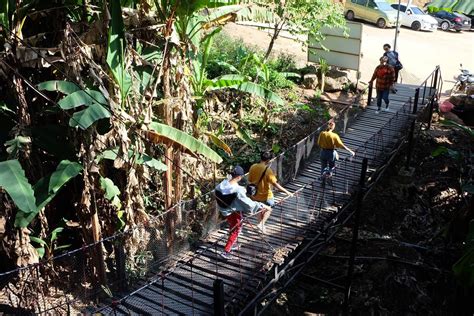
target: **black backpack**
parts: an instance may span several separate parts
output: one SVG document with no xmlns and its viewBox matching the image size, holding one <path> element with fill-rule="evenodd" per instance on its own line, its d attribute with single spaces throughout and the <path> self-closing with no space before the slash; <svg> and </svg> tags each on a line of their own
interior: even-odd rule
<svg viewBox="0 0 474 316">
<path fill-rule="evenodd" d="M 229 208 L 232 203 L 237 196 L 237 193 L 225 194 L 225 195 L 221 192 L 219 190 L 215 190 L 215 195 L 217 204 L 221 207 L 224 208 Z"/>
</svg>

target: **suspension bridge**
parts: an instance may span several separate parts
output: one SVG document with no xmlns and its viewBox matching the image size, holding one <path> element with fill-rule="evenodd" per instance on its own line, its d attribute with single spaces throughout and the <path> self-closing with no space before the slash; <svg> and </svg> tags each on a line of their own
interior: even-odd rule
<svg viewBox="0 0 474 316">
<path fill-rule="evenodd" d="M 265 235 L 256 226 L 256 215 L 247 217 L 231 259 L 227 260 L 219 256 L 228 236 L 228 227 L 214 216 L 201 221 L 217 223 L 216 228 L 208 224 L 203 230 L 208 233 L 192 248 L 174 252 L 172 256 L 161 251 L 145 251 L 139 254 L 123 249 L 122 240 L 128 234 L 143 244 L 147 238 L 145 249 L 159 248 L 166 249 L 166 238 L 160 234 L 165 230 L 162 226 L 138 227 L 118 235 L 105 238 L 99 242 L 58 256 L 48 261 L 64 274 L 63 283 L 53 284 L 58 301 L 38 303 L 37 314 L 82 312 L 109 315 L 258 315 L 264 313 L 281 292 L 302 270 L 306 264 L 314 259 L 337 232 L 353 217 L 357 223 L 363 199 L 381 176 L 386 167 L 401 149 L 406 149 L 406 165 L 409 166 L 416 132 L 426 116 L 426 128 L 430 128 L 431 116 L 442 85 L 441 70 L 437 67 L 419 86 L 397 84 L 398 93 L 390 95 L 390 111 L 375 113 L 376 107 L 372 98 L 372 87 L 369 88 L 368 104 L 363 106 L 356 104 L 346 107 L 335 117 L 336 131 L 346 145 L 357 153 L 354 157 L 349 157 L 347 152 L 341 151 L 339 161 L 331 182 L 323 185 L 317 179 L 320 173 L 319 150 L 315 144 L 319 133 L 325 129 L 325 124 L 273 160 L 272 167 L 279 179 L 295 195 L 288 197 L 276 192 L 275 197 L 277 202 L 267 223 Z M 109 300 L 97 300 L 99 291 L 90 289 L 90 275 L 94 275 L 89 260 L 95 256 L 100 247 L 113 254 L 107 261 Z M 192 201 L 178 206 L 185 224 L 188 217 L 196 216 L 198 207 L 215 208 L 215 201 L 205 194 L 200 202 Z M 25 280 L 40 275 L 47 265 L 41 263 L 0 274 L 0 281 L 22 272 Z M 147 263 L 142 265 L 146 273 L 131 276 L 126 270 L 125 255 L 135 256 L 136 272 L 141 260 Z M 339 286 L 346 289 L 346 299 L 350 292 L 351 266 L 345 283 Z M 354 228 L 353 246 L 357 238 L 357 229 Z M 151 238 L 150 232 L 160 236 Z"/>
<path fill-rule="evenodd" d="M 337 116 L 337 130 L 345 144 L 357 153 L 352 159 L 343 150 L 331 184 L 322 185 L 317 180 L 320 170 L 319 158 L 313 156 L 299 169 L 298 153 L 303 156 L 314 143 L 317 136 L 326 126 L 323 126 L 296 145 L 295 168 L 295 176 L 284 186 L 295 194 L 290 198 L 278 193 L 275 195 L 277 203 L 266 226 L 266 235 L 256 228 L 255 215 L 247 218 L 231 259 L 225 260 L 218 255 L 227 240 L 228 230 L 225 225 L 211 233 L 196 250 L 187 252 L 170 268 L 162 271 L 154 277 L 139 284 L 135 290 L 109 305 L 95 310 L 103 314 L 186 315 L 261 314 L 278 294 L 325 245 L 342 225 L 348 221 L 355 211 L 355 193 L 360 190 L 364 191 L 376 177 L 380 168 L 393 154 L 403 138 L 408 144 L 408 161 L 413 142 L 416 115 L 425 110 L 432 114 L 434 102 L 441 85 L 439 67 L 419 86 L 397 84 L 398 93 L 390 95 L 390 111 L 375 113 L 376 108 L 373 100 L 363 111 L 348 107 Z M 273 165 L 276 170 L 283 168 L 277 158 Z"/>
</svg>

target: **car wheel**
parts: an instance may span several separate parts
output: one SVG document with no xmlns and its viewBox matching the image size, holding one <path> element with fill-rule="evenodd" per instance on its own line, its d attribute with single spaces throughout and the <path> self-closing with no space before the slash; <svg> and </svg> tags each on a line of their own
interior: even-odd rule
<svg viewBox="0 0 474 316">
<path fill-rule="evenodd" d="M 411 26 L 412 30 L 419 31 L 421 28 L 421 23 L 417 21 L 413 22 Z"/>
<path fill-rule="evenodd" d="M 381 19 L 378 19 L 376 25 L 380 28 L 385 28 L 386 26 L 386 22 L 383 18 L 379 18 Z"/>
<path fill-rule="evenodd" d="M 347 20 L 354 20 L 354 18 L 355 16 L 353 11 L 349 10 L 348 12 L 347 10 L 346 16 Z"/>
<path fill-rule="evenodd" d="M 445 31 L 449 30 L 449 23 L 445 21 L 443 22 L 442 22 L 440 26 L 443 31 Z"/>
</svg>

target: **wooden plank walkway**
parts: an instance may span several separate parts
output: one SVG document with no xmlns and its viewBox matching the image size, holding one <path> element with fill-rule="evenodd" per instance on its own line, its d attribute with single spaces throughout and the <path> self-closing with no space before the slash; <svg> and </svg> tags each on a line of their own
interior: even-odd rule
<svg viewBox="0 0 474 316">
<path fill-rule="evenodd" d="M 382 112 L 375 114 L 375 102 L 359 114 L 352 124 L 344 132 L 338 131 L 344 143 L 350 148 L 356 151 L 356 156 L 350 160 L 346 151 L 340 151 L 340 162 L 333 180 L 333 185 L 324 187 L 316 181 L 320 171 L 319 159 L 315 159 L 301 170 L 296 178 L 284 186 L 289 190 L 298 192 L 294 197 L 283 200 L 284 196 L 280 193 L 275 194 L 277 203 L 266 226 L 267 234 L 262 234 L 255 226 L 256 222 L 255 218 L 249 218 L 238 241 L 239 248 L 233 252 L 234 256 L 229 260 L 225 260 L 216 253 L 222 250 L 227 238 L 228 229 L 224 227 L 212 233 L 196 251 L 185 253 L 174 269 L 144 284 L 137 284 L 138 290 L 124 298 L 120 304 L 100 310 L 101 314 L 162 315 L 213 315 L 213 282 L 217 277 L 224 281 L 226 305 L 230 306 L 246 300 L 262 287 L 272 272 L 273 267 L 280 264 L 291 255 L 306 238 L 314 238 L 319 232 L 320 228 L 338 211 L 340 206 L 348 202 L 360 176 L 361 162 L 364 157 L 369 158 L 369 171 L 377 168 L 383 154 L 392 149 L 413 118 L 406 102 L 415 95 L 415 86 L 398 84 L 398 93 L 390 95 L 390 112 Z"/>
</svg>

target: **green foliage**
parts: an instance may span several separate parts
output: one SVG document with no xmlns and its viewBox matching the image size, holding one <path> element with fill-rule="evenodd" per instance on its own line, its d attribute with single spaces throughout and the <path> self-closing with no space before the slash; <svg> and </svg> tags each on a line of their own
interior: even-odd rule
<svg viewBox="0 0 474 316">
<path fill-rule="evenodd" d="M 116 186 L 112 180 L 108 178 L 100 177 L 100 185 L 102 190 L 104 190 L 105 194 L 105 198 L 110 201 L 112 205 L 113 205 L 119 209 L 121 208 L 121 203 L 119 198 L 120 192 L 119 188 Z"/>
<path fill-rule="evenodd" d="M 35 218 L 39 211 L 51 201 L 56 195 L 60 188 L 70 180 L 79 174 L 82 170 L 82 166 L 75 162 L 65 161 L 61 161 L 56 170 L 50 176 L 40 179 L 34 187 L 32 188 L 25 175 L 23 168 L 17 160 L 10 160 L 8 161 L 0 162 L 0 187 L 4 188 L 19 210 L 16 215 L 15 224 L 16 227 L 25 227 Z"/>
<path fill-rule="evenodd" d="M 72 82 L 64 81 L 53 80 L 51 81 L 47 81 L 39 84 L 38 87 L 39 90 L 53 91 L 57 91 L 67 95 L 71 94 L 77 91 L 81 90 L 81 88 L 76 84 Z"/>
<path fill-rule="evenodd" d="M 123 21 L 121 7 L 119 1 L 110 1 L 110 10 L 111 18 L 108 35 L 107 63 L 116 81 L 120 88 L 122 100 L 123 103 L 131 87 L 131 79 L 126 69 L 125 54 L 126 43 L 125 34 L 125 27 Z"/>
<path fill-rule="evenodd" d="M 0 185 L 8 194 L 18 208 L 25 214 L 35 212 L 36 210 L 36 201 L 33 190 L 26 177 L 23 169 L 18 160 L 9 160 L 7 161 L 0 162 Z"/>
<path fill-rule="evenodd" d="M 253 148 L 255 148 L 255 142 L 249 134 L 249 132 L 244 128 L 240 126 L 236 123 L 231 121 L 232 122 L 230 122 L 236 133 L 236 136 L 243 141 L 248 145 Z"/>
<path fill-rule="evenodd" d="M 445 126 L 455 127 L 455 128 L 460 130 L 464 132 L 470 137 L 474 137 L 474 130 L 464 125 L 462 125 L 451 120 L 445 120 L 441 123 Z"/>
<path fill-rule="evenodd" d="M 282 105 L 284 104 L 284 100 L 277 94 L 264 87 L 261 85 L 250 82 L 247 81 L 242 83 L 235 87 L 238 89 L 238 90 L 249 93 L 262 98 L 269 102 L 273 102 L 278 105 Z"/>
<path fill-rule="evenodd" d="M 437 157 L 441 155 L 446 155 L 449 157 L 454 159 L 455 160 L 462 160 L 462 154 L 458 151 L 447 148 L 444 146 L 438 146 L 431 154 L 432 157 Z"/>
<path fill-rule="evenodd" d="M 128 156 L 129 159 L 138 165 L 144 165 L 158 171 L 162 172 L 167 170 L 167 166 L 162 162 L 146 154 L 140 153 L 135 152 L 133 149 L 129 149 Z M 113 160 L 117 159 L 117 154 L 119 150 L 117 146 L 116 148 L 108 149 L 104 151 L 96 157 L 95 161 L 98 163 L 104 159 Z"/>
<path fill-rule="evenodd" d="M 109 118 L 111 115 L 110 111 L 106 108 L 108 102 L 102 93 L 96 90 L 89 89 L 79 90 L 79 87 L 73 83 L 64 81 L 47 81 L 38 85 L 38 89 L 50 91 L 58 91 L 67 95 L 58 102 L 58 105 L 64 110 L 74 109 L 81 106 L 86 106 L 86 108 L 77 112 L 75 112 L 69 121 L 69 126 L 74 127 L 79 127 L 84 130 L 88 128 L 100 119 Z"/>
<path fill-rule="evenodd" d="M 94 103 L 85 109 L 77 112 L 73 114 L 69 121 L 69 125 L 72 127 L 79 127 L 84 130 L 91 126 L 92 124 L 101 119 L 108 118 L 111 116 L 110 112 L 100 104 Z"/>
<path fill-rule="evenodd" d="M 208 58 L 208 64 L 206 68 L 209 78 L 214 78 L 223 74 L 236 73 L 239 66 L 244 58 L 250 54 L 259 52 L 256 48 L 249 47 L 243 44 L 242 40 L 235 39 L 223 33 L 217 35 L 214 42 L 219 44 L 213 45 Z"/>
<path fill-rule="evenodd" d="M 324 58 L 319 58 L 319 72 L 320 74 L 325 75 L 329 72 L 330 68 L 328 63 L 327 62 Z"/>
<path fill-rule="evenodd" d="M 39 211 L 43 208 L 56 196 L 59 191 L 65 184 L 78 175 L 79 175 L 82 170 L 82 165 L 76 162 L 72 162 L 67 160 L 63 160 L 59 164 L 56 169 L 51 175 L 41 178 L 33 187 L 34 193 L 36 200 L 36 209 L 32 212 L 28 213 L 22 212 L 17 213 L 15 221 L 15 226 L 20 227 L 26 227 L 37 215 Z"/>
<path fill-rule="evenodd" d="M 155 122 L 152 122 L 150 125 L 151 129 L 157 133 L 160 138 L 164 138 L 165 141 L 170 141 L 184 147 L 190 151 L 201 155 L 209 159 L 214 162 L 218 163 L 222 162 L 222 158 L 214 151 L 202 142 L 190 135 L 182 131 L 168 125 Z"/>
<path fill-rule="evenodd" d="M 6 150 L 9 155 L 10 158 L 17 158 L 19 153 L 22 149 L 23 148 L 28 145 L 31 144 L 31 139 L 32 138 L 19 135 L 12 139 L 5 142 Z"/>
<path fill-rule="evenodd" d="M 272 34 L 276 39 L 281 28 L 285 27 L 288 32 L 295 35 L 304 34 L 312 37 L 319 41 L 323 40 L 322 27 L 345 27 L 344 11 L 342 5 L 335 3 L 331 0 L 309 0 L 305 1 L 297 0 L 280 1 L 272 0 L 262 0 L 256 3 L 260 8 L 254 10 L 255 14 L 249 14 L 241 18 L 243 19 L 257 21 L 279 26 L 277 33 Z M 266 56 L 270 56 L 271 47 L 269 47 Z M 267 11 L 267 14 L 262 14 L 263 11 Z"/>
<path fill-rule="evenodd" d="M 281 53 L 274 59 L 270 59 L 268 62 L 269 67 L 274 70 L 278 72 L 293 72 L 298 69 L 297 68 L 296 61 L 294 55 L 289 54 L 285 53 Z"/>
<path fill-rule="evenodd" d="M 13 8 L 15 8 L 15 4 L 13 2 L 13 6 L 11 6 L 10 2 L 12 2 L 11 0 L 4 0 L 0 1 L 0 25 L 4 25 L 6 28 L 10 29 L 10 7 Z"/>
<path fill-rule="evenodd" d="M 45 240 L 38 237 L 30 236 L 31 241 L 40 245 L 36 250 L 38 252 L 39 258 L 43 258 L 46 254 L 46 257 L 50 257 L 55 251 L 68 248 L 72 245 L 71 244 L 58 246 L 56 242 L 59 236 L 59 234 L 63 232 L 64 228 L 62 227 L 57 227 L 51 232 Z"/>
<path fill-rule="evenodd" d="M 461 284 L 467 287 L 474 287 L 474 220 L 471 220 L 469 224 L 469 230 L 468 234 L 466 238 L 464 255 L 453 265 L 453 271 L 455 276 Z"/>
</svg>

